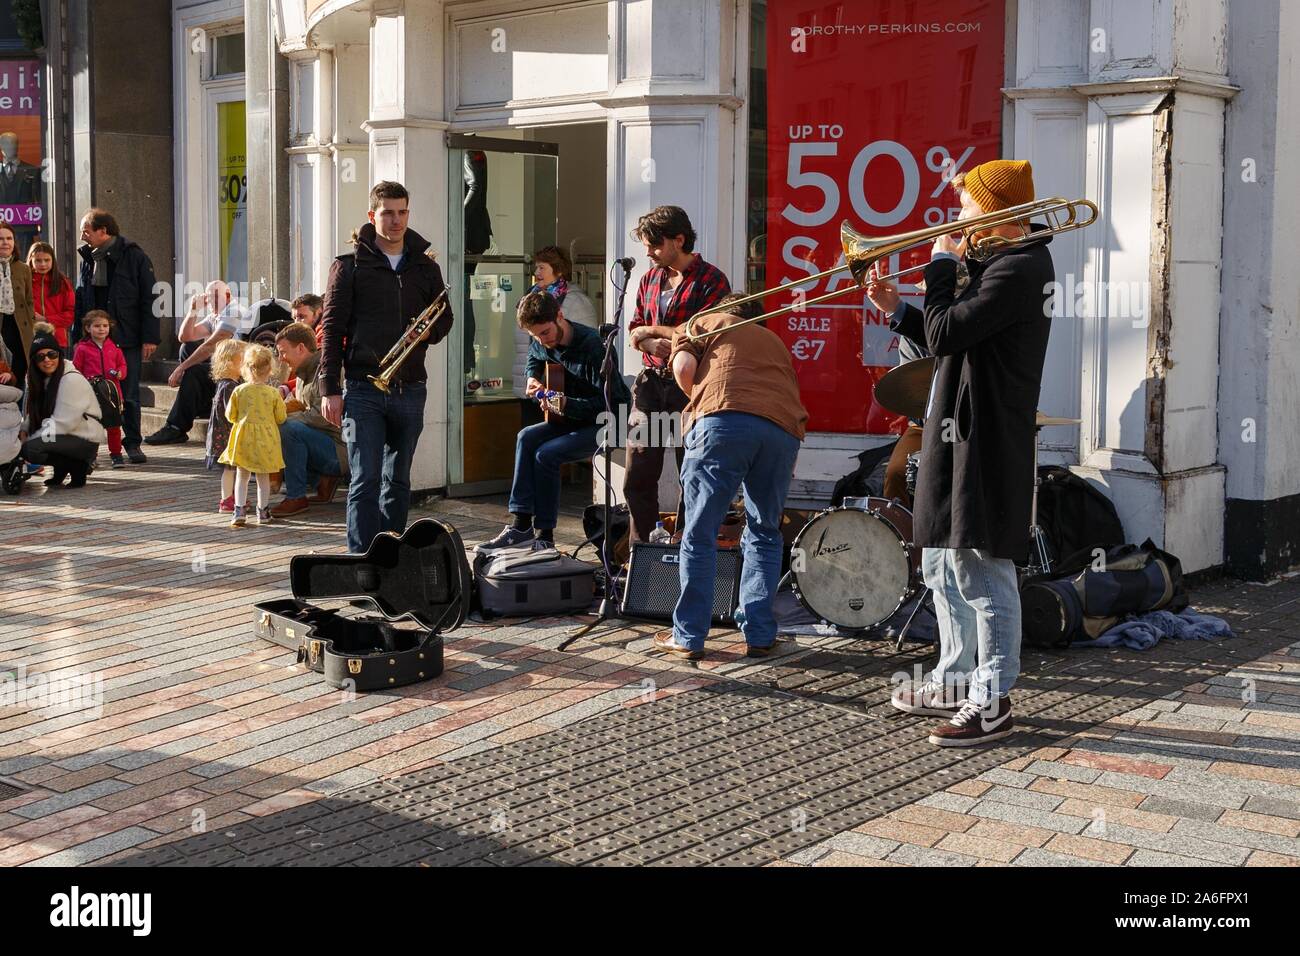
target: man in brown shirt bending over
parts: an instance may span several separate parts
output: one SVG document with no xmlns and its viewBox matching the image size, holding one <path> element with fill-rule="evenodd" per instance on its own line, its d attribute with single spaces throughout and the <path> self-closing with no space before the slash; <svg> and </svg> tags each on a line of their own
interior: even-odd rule
<svg viewBox="0 0 1300 956">
<path fill-rule="evenodd" d="M 746 526 L 741 541 L 743 564 L 737 617 L 752 657 L 767 656 L 776 641 L 776 624 L 771 605 L 780 577 L 782 552 L 781 517 L 808 416 L 802 404 L 788 349 L 776 334 L 754 323 L 694 342 L 688 342 L 684 325 L 674 333 L 671 364 L 676 383 L 690 399 L 682 415 L 686 449 L 681 474 L 685 512 L 679 565 L 681 593 L 674 615 L 674 628 L 655 635 L 655 647 L 692 659 L 700 659 L 711 622 L 716 560 L 716 533 L 738 489 L 745 491 Z M 697 333 L 722 328 L 758 314 L 753 302 L 702 318 L 693 325 Z M 733 293 L 718 303 L 724 308 L 742 297 Z"/>
</svg>

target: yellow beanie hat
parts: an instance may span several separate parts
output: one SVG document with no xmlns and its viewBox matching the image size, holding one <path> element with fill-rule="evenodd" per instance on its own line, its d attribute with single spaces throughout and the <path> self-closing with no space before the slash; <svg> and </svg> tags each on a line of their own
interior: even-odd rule
<svg viewBox="0 0 1300 956">
<path fill-rule="evenodd" d="M 986 213 L 1029 202 L 1035 198 L 1031 164 L 1027 161 L 1017 160 L 994 160 L 976 166 L 965 175 L 963 187 Z"/>
</svg>

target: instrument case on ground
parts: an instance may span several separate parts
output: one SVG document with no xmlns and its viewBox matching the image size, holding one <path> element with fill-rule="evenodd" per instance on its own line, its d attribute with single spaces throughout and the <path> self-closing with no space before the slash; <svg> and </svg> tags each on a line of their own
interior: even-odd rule
<svg viewBox="0 0 1300 956">
<path fill-rule="evenodd" d="M 415 522 L 400 536 L 390 532 L 378 535 L 364 555 L 310 554 L 293 556 L 289 565 L 292 597 L 255 604 L 255 634 L 289 649 L 333 686 L 364 690 L 401 686 L 438 676 L 443 670 L 443 634 L 460 626 L 469 613 L 473 582 L 461 538 L 453 527 L 430 517 Z M 357 617 L 310 603 L 322 599 L 343 599 L 376 609 L 382 616 Z"/>
<path fill-rule="evenodd" d="M 526 616 L 585 612 L 593 603 L 595 596 L 595 566 L 565 555 L 554 548 L 534 550 L 529 546 L 476 556 L 474 574 L 480 608 L 484 617 L 505 616 Z"/>
</svg>

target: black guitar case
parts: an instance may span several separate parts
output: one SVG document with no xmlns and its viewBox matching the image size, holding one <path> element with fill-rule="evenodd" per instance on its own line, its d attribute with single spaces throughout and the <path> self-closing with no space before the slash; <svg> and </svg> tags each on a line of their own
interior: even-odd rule
<svg viewBox="0 0 1300 956">
<path fill-rule="evenodd" d="M 403 534 L 385 533 L 378 535 L 364 555 L 295 555 L 290 562 L 291 599 L 272 600 L 255 605 L 255 634 L 297 652 L 300 659 L 334 686 L 362 690 L 401 686 L 438 676 L 443 670 L 443 634 L 460 626 L 470 611 L 472 577 L 460 536 L 453 527 L 430 517 L 412 523 Z M 373 606 L 383 618 L 345 616 L 338 610 L 320 608 L 310 602 L 321 599 L 344 599 Z"/>
</svg>

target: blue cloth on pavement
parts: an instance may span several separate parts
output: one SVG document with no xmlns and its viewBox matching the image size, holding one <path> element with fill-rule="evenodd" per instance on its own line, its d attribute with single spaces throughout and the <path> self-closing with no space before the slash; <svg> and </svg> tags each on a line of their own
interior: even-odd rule
<svg viewBox="0 0 1300 956">
<path fill-rule="evenodd" d="M 1197 613 L 1188 608 L 1177 614 L 1161 610 L 1134 616 L 1112 627 L 1095 640 L 1072 643 L 1071 647 L 1109 647 L 1121 644 L 1129 648 L 1140 651 L 1152 648 L 1161 638 L 1174 638 L 1188 640 L 1211 640 L 1234 636 L 1229 624 L 1221 618 Z"/>
</svg>

